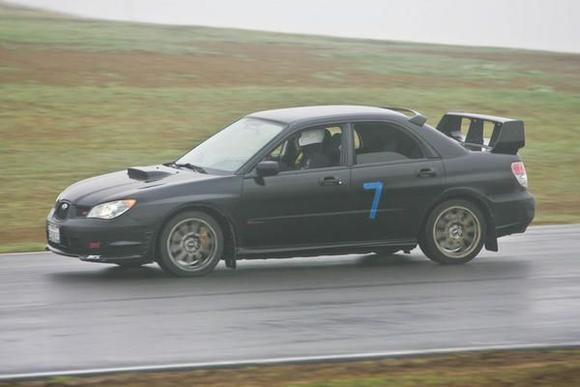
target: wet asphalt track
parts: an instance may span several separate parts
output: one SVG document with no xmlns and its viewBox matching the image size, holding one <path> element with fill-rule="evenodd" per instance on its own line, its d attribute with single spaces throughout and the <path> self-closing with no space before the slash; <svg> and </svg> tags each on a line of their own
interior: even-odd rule
<svg viewBox="0 0 580 387">
<path fill-rule="evenodd" d="M 0 256 L 0 376 L 13 373 L 162 364 L 409 350 L 496 345 L 547 344 L 566 344 L 580 341 L 580 226 L 549 226 L 529 229 L 526 234 L 500 239 L 500 253 L 485 253 L 468 266 L 446 267 L 431 264 L 416 249 L 412 255 L 378 256 L 372 255 L 240 262 L 236 271 L 228 270 L 221 265 L 211 276 L 194 279 L 167 278 L 156 265 L 130 270 L 79 261 L 46 253 Z"/>
</svg>

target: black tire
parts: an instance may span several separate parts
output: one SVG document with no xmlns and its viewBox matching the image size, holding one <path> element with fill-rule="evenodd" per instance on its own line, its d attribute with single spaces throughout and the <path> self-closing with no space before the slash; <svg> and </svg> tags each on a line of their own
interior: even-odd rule
<svg viewBox="0 0 580 387">
<path fill-rule="evenodd" d="M 461 199 L 452 199 L 441 203 L 434 208 L 427 219 L 420 237 L 419 245 L 424 254 L 433 261 L 442 264 L 463 264 L 469 262 L 479 254 L 485 242 L 487 226 L 485 217 L 481 210 L 472 202 Z"/>
<path fill-rule="evenodd" d="M 216 220 L 205 212 L 197 211 L 185 211 L 172 218 L 165 226 L 159 238 L 159 252 L 157 262 L 165 272 L 174 276 L 187 277 L 202 276 L 207 274 L 213 270 L 223 256 L 224 246 L 224 237 L 221 228 Z M 196 262 L 186 262 L 194 259 Z M 211 245 L 210 251 L 206 248 Z"/>
</svg>

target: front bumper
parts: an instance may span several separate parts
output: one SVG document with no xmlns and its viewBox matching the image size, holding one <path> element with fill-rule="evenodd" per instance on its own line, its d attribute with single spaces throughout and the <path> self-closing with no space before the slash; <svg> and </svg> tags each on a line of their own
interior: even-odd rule
<svg viewBox="0 0 580 387">
<path fill-rule="evenodd" d="M 46 245 L 45 250 L 49 251 L 56 254 L 64 256 L 78 258 L 82 261 L 92 262 L 111 263 L 143 262 L 153 262 L 153 259 L 146 258 L 144 255 L 111 256 L 106 256 L 95 254 L 86 255 L 78 253 L 71 253 L 52 246 L 54 245 L 50 243 Z"/>
<path fill-rule="evenodd" d="M 131 261 L 154 261 L 154 229 L 141 224 L 128 216 L 122 216 L 116 219 L 110 220 L 79 218 L 59 219 L 51 213 L 48 218 L 46 226 L 47 250 L 60 255 L 79 258 L 85 261 L 117 263 Z M 60 234 L 60 242 L 49 241 L 48 224 L 58 227 Z"/>
</svg>

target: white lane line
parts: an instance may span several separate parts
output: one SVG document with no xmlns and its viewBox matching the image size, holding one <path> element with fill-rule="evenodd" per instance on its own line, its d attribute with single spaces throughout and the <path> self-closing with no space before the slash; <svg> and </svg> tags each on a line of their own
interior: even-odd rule
<svg viewBox="0 0 580 387">
<path fill-rule="evenodd" d="M 460 347 L 453 347 L 437 349 L 409 350 L 331 355 L 289 357 L 243 360 L 188 363 L 180 363 L 160 365 L 137 366 L 102 368 L 70 370 L 8 374 L 0 375 L 0 381 L 24 379 L 34 379 L 61 376 L 84 376 L 105 374 L 139 372 L 179 371 L 214 368 L 237 368 L 249 366 L 261 366 L 308 363 L 329 362 L 339 362 L 363 360 L 373 360 L 385 358 L 418 356 L 422 356 L 463 352 L 503 351 L 508 350 L 527 350 L 556 348 L 554 349 L 576 348 L 580 347 L 580 342 L 568 342 L 564 344 L 546 343 L 522 344 L 504 344 L 484 346 Z"/>
</svg>

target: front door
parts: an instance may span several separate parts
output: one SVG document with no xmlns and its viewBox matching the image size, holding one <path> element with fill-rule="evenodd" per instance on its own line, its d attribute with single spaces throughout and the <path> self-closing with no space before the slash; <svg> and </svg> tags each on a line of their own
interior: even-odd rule
<svg viewBox="0 0 580 387">
<path fill-rule="evenodd" d="M 279 161 L 281 171 L 277 175 L 258 178 L 253 172 L 244 178 L 240 213 L 243 221 L 240 247 L 252 249 L 266 248 L 305 247 L 338 244 L 347 238 L 348 222 L 352 203 L 350 192 L 350 171 L 345 164 L 343 127 L 339 125 L 326 125 L 319 127 L 306 129 L 291 135 L 271 152 L 265 159 Z"/>
</svg>

